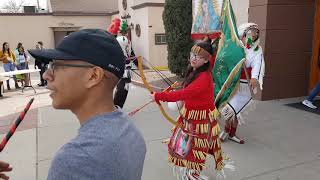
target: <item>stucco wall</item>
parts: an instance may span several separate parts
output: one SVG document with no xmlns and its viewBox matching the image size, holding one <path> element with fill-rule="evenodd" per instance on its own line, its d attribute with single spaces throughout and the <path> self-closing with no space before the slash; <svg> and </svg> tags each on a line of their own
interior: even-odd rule
<svg viewBox="0 0 320 180">
<path fill-rule="evenodd" d="M 48 12 L 52 12 L 52 8 L 50 0 L 47 0 L 47 7 L 46 7 L 48 11 Z"/>
<path fill-rule="evenodd" d="M 166 1 L 164 0 L 132 0 L 134 1 L 134 5 L 138 5 L 144 3 L 163 3 Z"/>
<path fill-rule="evenodd" d="M 249 22 L 248 21 L 248 14 L 249 4 L 249 0 L 231 0 L 231 4 L 232 4 L 237 21 L 237 26 L 241 25 L 241 24 Z"/>
<path fill-rule="evenodd" d="M 166 67 L 168 66 L 167 61 L 167 53 L 168 55 L 167 49 L 167 45 L 155 45 L 155 34 L 158 33 L 165 33 L 164 27 L 162 19 L 162 13 L 164 9 L 163 7 L 149 7 L 148 10 L 149 17 L 148 21 L 149 41 L 150 61 L 156 66 Z"/>
<path fill-rule="evenodd" d="M 97 28 L 106 29 L 110 21 L 110 17 L 106 16 L 53 16 L 49 15 L 27 16 L 0 16 L 0 34 L 2 34 L 0 41 L 1 47 L 3 42 L 9 42 L 11 48 L 15 48 L 18 42 L 22 42 L 26 49 L 30 49 L 34 48 L 37 41 L 44 41 L 45 47 L 50 48 L 54 47 L 54 38 L 53 31 L 51 27 L 59 27 L 59 24 L 64 23 L 71 23 L 82 28 Z"/>
<path fill-rule="evenodd" d="M 118 0 L 50 0 L 51 2 L 52 9 L 54 12 L 57 11 L 72 11 L 91 12 L 104 12 L 113 11 L 118 9 Z"/>
<path fill-rule="evenodd" d="M 132 41 L 133 49 L 135 50 L 135 54 L 138 55 L 139 55 L 149 60 L 150 59 L 149 52 L 149 44 L 148 25 L 148 9 L 146 8 L 141 8 L 143 9 L 139 9 L 135 10 L 133 14 L 131 14 L 131 21 L 136 27 L 136 24 L 139 24 L 141 28 L 141 33 L 140 37 L 137 36 L 134 29 L 130 32 L 132 32 Z"/>
<path fill-rule="evenodd" d="M 131 22 L 135 27 L 138 23 L 141 28 L 141 36 L 137 37 L 135 30 L 136 29 L 132 29 L 131 32 L 132 41 L 133 49 L 137 55 L 139 55 L 145 58 L 150 61 L 153 65 L 158 66 L 163 66 L 167 67 L 167 52 L 166 45 L 155 45 L 155 37 L 154 37 L 156 33 L 165 33 L 162 18 L 163 7 L 146 7 L 134 10 L 130 7 L 137 5 L 148 2 L 148 3 L 153 2 L 155 3 L 164 2 L 164 1 L 155 0 L 151 1 L 142 0 L 136 1 L 138 0 L 127 0 L 128 6 L 127 10 L 123 10 L 122 5 L 122 0 L 119 0 L 118 4 L 119 8 L 119 13 L 121 17 L 126 14 L 130 14 L 131 18 L 127 20 L 129 25 Z"/>
</svg>

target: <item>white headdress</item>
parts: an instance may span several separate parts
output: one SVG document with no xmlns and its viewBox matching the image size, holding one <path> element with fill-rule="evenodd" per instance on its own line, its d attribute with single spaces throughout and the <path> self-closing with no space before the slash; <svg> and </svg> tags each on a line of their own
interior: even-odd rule
<svg viewBox="0 0 320 180">
<path fill-rule="evenodd" d="M 116 38 L 122 49 L 125 56 L 128 57 L 130 56 L 131 52 L 131 46 L 130 42 L 127 37 L 123 36 L 119 36 Z"/>
<path fill-rule="evenodd" d="M 245 38 L 245 42 L 244 42 L 247 49 L 254 49 L 259 45 L 260 41 L 260 34 L 258 25 L 254 23 L 247 23 L 243 24 L 238 27 L 238 31 L 239 39 L 242 40 Z M 252 35 L 252 33 L 256 33 L 257 39 L 255 41 L 251 42 L 249 41 L 252 41 L 252 39 L 250 39 Z M 250 45 L 249 47 L 247 43 L 248 42 L 250 42 Z"/>
</svg>

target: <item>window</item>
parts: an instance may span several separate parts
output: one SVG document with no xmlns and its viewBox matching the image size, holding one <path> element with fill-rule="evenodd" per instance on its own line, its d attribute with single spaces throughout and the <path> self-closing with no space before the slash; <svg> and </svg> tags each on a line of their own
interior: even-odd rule
<svg viewBox="0 0 320 180">
<path fill-rule="evenodd" d="M 156 45 L 160 45 L 167 44 L 166 37 L 166 35 L 164 34 L 155 34 L 155 43 Z"/>
</svg>

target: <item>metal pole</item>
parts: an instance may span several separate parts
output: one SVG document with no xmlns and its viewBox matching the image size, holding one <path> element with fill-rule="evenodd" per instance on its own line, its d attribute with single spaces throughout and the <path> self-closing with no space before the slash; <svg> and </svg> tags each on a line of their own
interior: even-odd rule
<svg viewBox="0 0 320 180">
<path fill-rule="evenodd" d="M 40 5 L 39 0 L 37 0 L 37 7 L 38 13 L 40 9 Z"/>
</svg>

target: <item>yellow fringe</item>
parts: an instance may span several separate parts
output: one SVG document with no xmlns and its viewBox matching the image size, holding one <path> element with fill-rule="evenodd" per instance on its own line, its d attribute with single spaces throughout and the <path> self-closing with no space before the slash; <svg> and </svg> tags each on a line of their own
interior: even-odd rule
<svg viewBox="0 0 320 180">
<path fill-rule="evenodd" d="M 200 171 L 200 170 L 202 170 L 200 169 L 205 167 L 205 164 L 192 162 L 187 160 L 181 159 L 180 159 L 173 157 L 169 154 L 168 156 L 168 160 L 169 162 L 179 166 L 187 167 L 188 169 L 192 169 Z M 203 154 L 198 153 L 198 157 L 202 158 L 207 155 L 202 153 Z M 203 161 L 205 159 L 204 157 Z"/>
<path fill-rule="evenodd" d="M 225 165 L 223 161 L 220 161 L 216 166 L 216 170 L 222 170 L 223 169 Z"/>
<path fill-rule="evenodd" d="M 216 150 L 218 151 L 214 152 L 214 156 L 216 161 L 221 158 L 223 157 L 222 154 L 222 150 Z"/>
<path fill-rule="evenodd" d="M 217 141 L 215 140 L 214 140 L 210 148 L 211 148 L 211 149 L 216 147 L 216 145 Z"/>
<path fill-rule="evenodd" d="M 187 115 L 188 115 L 188 119 L 191 119 L 192 117 L 192 113 L 194 112 L 190 111 L 189 111 Z"/>
<path fill-rule="evenodd" d="M 205 143 L 206 141 L 206 147 L 208 147 L 209 149 L 210 145 L 209 142 L 206 138 Z"/>
<path fill-rule="evenodd" d="M 204 142 L 201 138 L 200 140 L 200 144 L 203 149 L 205 146 Z"/>
<path fill-rule="evenodd" d="M 220 116 L 219 110 L 215 109 L 211 111 L 210 109 L 208 113 L 207 114 L 207 110 L 192 110 L 188 111 L 184 106 L 180 111 L 183 118 L 185 118 L 195 120 L 203 120 L 210 119 L 211 121 L 214 120 L 218 119 Z"/>
<path fill-rule="evenodd" d="M 216 136 L 220 134 L 221 130 L 219 124 L 216 124 L 212 129 L 212 136 Z"/>
<path fill-rule="evenodd" d="M 198 119 L 198 115 L 199 111 L 195 110 L 195 115 L 193 119 Z"/>
<path fill-rule="evenodd" d="M 206 119 L 207 113 L 205 109 L 204 112 L 203 119 Z"/>
<path fill-rule="evenodd" d="M 207 139 L 194 138 L 195 147 L 200 148 L 212 148 L 213 144 L 213 142 L 211 146 L 209 142 Z"/>
<path fill-rule="evenodd" d="M 186 113 L 187 111 L 185 107 L 184 106 L 181 110 L 181 114 L 183 115 L 184 118 L 186 115 Z"/>
</svg>

